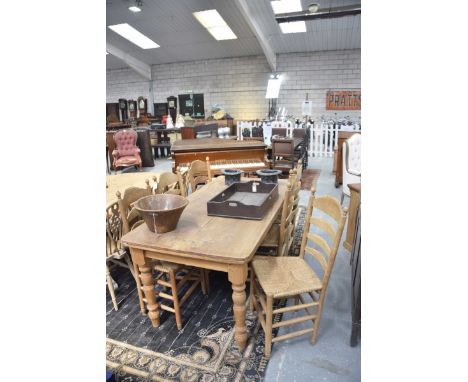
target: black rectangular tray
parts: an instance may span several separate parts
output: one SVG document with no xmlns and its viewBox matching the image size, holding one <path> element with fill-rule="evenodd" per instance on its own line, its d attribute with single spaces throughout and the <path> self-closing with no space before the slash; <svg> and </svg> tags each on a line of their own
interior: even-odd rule
<svg viewBox="0 0 468 382">
<path fill-rule="evenodd" d="M 236 183 L 232 184 L 223 191 L 207 202 L 207 211 L 209 216 L 215 216 L 256 220 L 261 220 L 270 209 L 278 197 L 278 185 L 264 183 L 257 181 L 248 181 L 250 182 Z M 256 183 L 256 192 L 253 192 L 253 183 Z"/>
</svg>

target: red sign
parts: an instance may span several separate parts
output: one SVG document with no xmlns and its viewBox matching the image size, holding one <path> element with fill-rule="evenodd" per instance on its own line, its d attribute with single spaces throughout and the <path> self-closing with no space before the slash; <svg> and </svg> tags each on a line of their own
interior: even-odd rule
<svg viewBox="0 0 468 382">
<path fill-rule="evenodd" d="M 326 110 L 361 110 L 361 93 L 360 89 L 355 91 L 327 91 L 326 100 Z"/>
</svg>

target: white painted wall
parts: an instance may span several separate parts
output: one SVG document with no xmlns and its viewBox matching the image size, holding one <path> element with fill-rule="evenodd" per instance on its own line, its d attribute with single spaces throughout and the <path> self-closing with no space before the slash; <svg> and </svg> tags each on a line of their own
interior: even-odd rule
<svg viewBox="0 0 468 382">
<path fill-rule="evenodd" d="M 211 115 L 211 104 L 221 104 L 229 114 L 237 120 L 263 118 L 268 112 L 268 101 L 264 98 L 270 71 L 264 56 L 250 56 L 233 58 L 185 62 L 152 66 L 154 102 L 165 102 L 168 96 L 182 94 L 191 91 L 204 94 L 206 115 Z M 288 114 L 300 115 L 302 102 L 305 98 L 305 94 L 309 92 L 309 98 L 313 103 L 313 118 L 318 118 L 322 115 L 335 115 L 334 111 L 327 112 L 325 108 L 326 94 L 327 90 L 345 90 L 360 89 L 360 50 L 351 50 L 281 54 L 277 55 L 277 68 L 283 79 L 277 106 L 286 107 Z M 118 98 L 135 99 L 139 96 L 148 97 L 150 83 L 131 69 L 107 70 L 107 102 L 117 102 Z M 360 116 L 360 111 L 336 112 L 338 116 L 350 116 L 354 118 Z"/>
</svg>

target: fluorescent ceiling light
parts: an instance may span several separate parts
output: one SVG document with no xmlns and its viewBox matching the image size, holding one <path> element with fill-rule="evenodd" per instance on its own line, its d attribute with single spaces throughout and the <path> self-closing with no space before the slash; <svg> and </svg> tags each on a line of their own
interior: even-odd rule
<svg viewBox="0 0 468 382">
<path fill-rule="evenodd" d="M 278 98 L 281 83 L 281 79 L 280 77 L 276 79 L 269 79 L 268 82 L 267 91 L 265 97 L 266 99 L 273 98 Z"/>
<path fill-rule="evenodd" d="M 194 17 L 205 27 L 216 40 L 224 40 L 237 39 L 237 37 L 218 12 L 218 11 L 214 9 L 212 10 L 202 11 L 193 13 Z"/>
<path fill-rule="evenodd" d="M 137 6 L 132 6 L 128 7 L 129 10 L 136 13 L 136 12 L 140 12 L 142 10 Z"/>
<path fill-rule="evenodd" d="M 289 22 L 281 23 L 279 24 L 283 34 L 292 33 L 297 33 L 306 32 L 306 26 L 305 21 L 295 21 L 293 22 Z"/>
<path fill-rule="evenodd" d="M 301 0 L 274 0 L 276 1 L 271 1 L 271 5 L 275 14 L 287 13 L 296 12 L 302 11 Z"/>
<path fill-rule="evenodd" d="M 143 49 L 147 49 L 158 48 L 159 45 L 135 29 L 127 23 L 112 25 L 108 27 L 115 32 Z"/>
</svg>

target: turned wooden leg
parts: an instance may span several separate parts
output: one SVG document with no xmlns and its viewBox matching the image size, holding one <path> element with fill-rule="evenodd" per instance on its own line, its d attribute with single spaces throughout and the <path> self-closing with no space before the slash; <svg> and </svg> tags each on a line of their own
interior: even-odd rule
<svg viewBox="0 0 468 382">
<path fill-rule="evenodd" d="M 106 276 L 107 284 L 115 310 L 117 311 L 118 309 L 118 305 L 116 299 L 113 283 L 113 281 L 110 274 L 109 268 L 106 263 Z"/>
<path fill-rule="evenodd" d="M 143 290 L 147 301 L 148 315 L 152 323 L 152 327 L 158 327 L 160 323 L 158 304 L 156 300 L 156 292 L 154 286 L 154 281 L 153 277 L 151 264 L 146 262 L 142 265 L 138 265 L 141 273 L 141 278 L 143 285 Z"/>
<path fill-rule="evenodd" d="M 176 323 L 178 330 L 182 330 L 182 320 L 179 301 L 176 281 L 176 276 L 174 270 L 170 270 L 169 272 L 169 276 L 172 292 L 173 301 L 175 313 Z"/>
<path fill-rule="evenodd" d="M 229 266 L 228 277 L 232 285 L 233 292 L 232 296 L 233 302 L 233 309 L 235 321 L 235 338 L 238 346 L 241 351 L 245 349 L 247 342 L 248 334 L 245 321 L 246 307 L 246 302 L 245 283 L 247 275 L 247 264 L 241 265 L 233 265 Z"/>
</svg>

